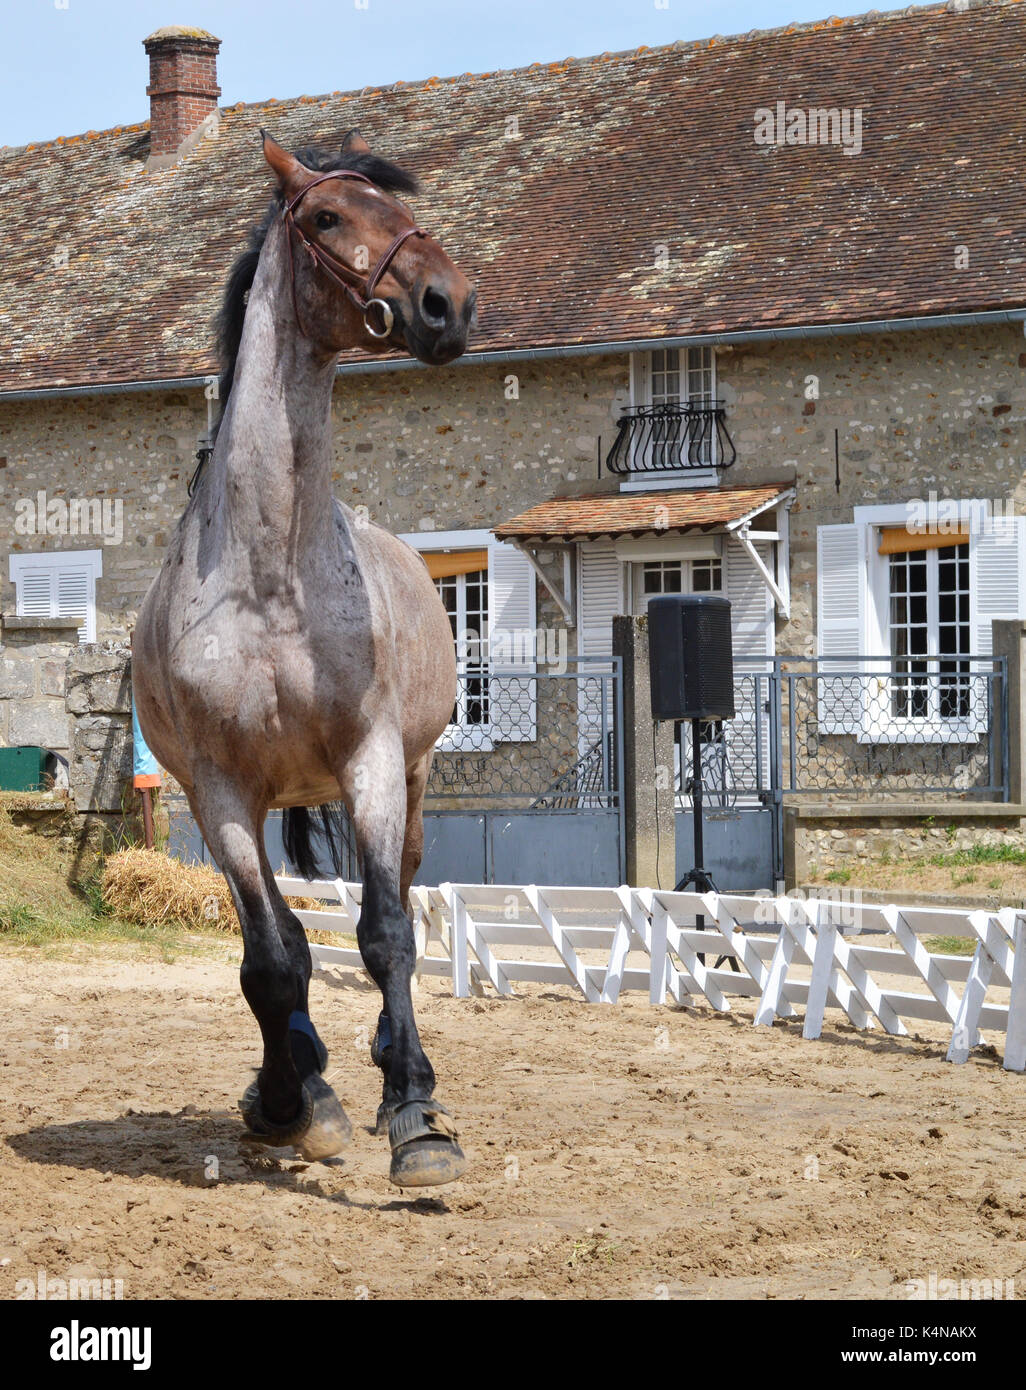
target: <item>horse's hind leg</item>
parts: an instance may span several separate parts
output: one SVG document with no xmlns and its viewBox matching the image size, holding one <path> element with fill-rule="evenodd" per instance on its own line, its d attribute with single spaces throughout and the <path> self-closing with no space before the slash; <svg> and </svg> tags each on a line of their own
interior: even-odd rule
<svg viewBox="0 0 1026 1390">
<path fill-rule="evenodd" d="M 467 1166 L 453 1124 L 445 1108 L 431 1098 L 436 1077 L 421 1045 L 415 1021 L 410 987 L 415 964 L 415 946 L 412 924 L 403 903 L 400 887 L 407 813 L 406 776 L 398 740 L 362 750 L 353 765 L 364 767 L 369 774 L 351 789 L 353 819 L 363 858 L 363 903 L 357 938 L 365 965 L 383 993 L 383 1017 L 389 1031 L 385 1097 L 395 1108 L 388 1128 L 392 1153 L 390 1179 L 399 1186 L 428 1186 L 454 1181 Z M 381 1024 L 375 1041 L 381 1041 Z"/>
<path fill-rule="evenodd" d="M 249 1087 L 239 1106 L 254 1136 L 271 1145 L 294 1144 L 308 1159 L 323 1158 L 340 1151 L 352 1132 L 340 1103 L 317 1069 L 307 1074 L 293 1048 L 293 1026 L 297 1011 L 305 1005 L 305 984 L 295 948 L 291 956 L 279 930 L 278 915 L 289 912 L 277 891 L 264 849 L 262 836 L 263 808 L 252 804 L 219 769 L 208 769 L 195 775 L 191 804 L 212 854 L 225 875 L 242 925 L 244 951 L 240 977 L 243 992 L 259 1024 L 264 1046 L 263 1061 L 257 1081 Z"/>
</svg>

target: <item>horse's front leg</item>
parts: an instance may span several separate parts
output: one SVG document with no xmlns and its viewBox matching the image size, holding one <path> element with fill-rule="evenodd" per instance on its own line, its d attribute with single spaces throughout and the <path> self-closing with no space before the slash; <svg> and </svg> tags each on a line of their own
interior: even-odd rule
<svg viewBox="0 0 1026 1390">
<path fill-rule="evenodd" d="M 191 804 L 207 844 L 226 877 L 239 917 L 245 946 L 240 976 L 243 993 L 258 1023 L 264 1044 L 261 1070 L 239 1103 L 252 1137 L 272 1146 L 294 1145 L 308 1159 L 322 1159 L 338 1152 L 351 1138 L 351 1126 L 335 1094 L 320 1075 L 328 1057 L 307 1016 L 306 988 L 309 977 L 309 948 L 281 930 L 290 914 L 277 888 L 264 849 L 262 831 L 265 809 L 252 803 L 219 769 L 207 769 L 195 777 Z"/>
<path fill-rule="evenodd" d="M 456 1128 L 446 1108 L 433 1099 L 435 1074 L 420 1042 L 413 1009 L 411 983 L 416 961 L 413 929 L 400 895 L 400 877 L 406 818 L 406 776 L 400 749 L 387 745 L 363 749 L 352 765 L 365 770 L 351 788 L 352 814 L 363 862 L 363 900 L 357 940 L 365 965 L 383 994 L 383 1013 L 375 1039 L 375 1059 L 386 1073 L 386 1106 L 392 1111 L 388 1131 L 392 1155 L 390 1180 L 400 1186 L 441 1185 L 462 1175 L 467 1163 L 458 1143 Z M 382 1029 L 387 1029 L 387 1048 L 382 1047 Z"/>
</svg>

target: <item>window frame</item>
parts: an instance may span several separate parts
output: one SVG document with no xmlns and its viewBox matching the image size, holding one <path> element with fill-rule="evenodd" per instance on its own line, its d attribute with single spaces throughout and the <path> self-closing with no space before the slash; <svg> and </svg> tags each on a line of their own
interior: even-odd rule
<svg viewBox="0 0 1026 1390">
<path fill-rule="evenodd" d="M 86 615 L 84 624 L 85 634 L 79 636 L 79 645 L 95 643 L 97 639 L 96 581 L 102 577 L 103 550 L 51 550 L 13 553 L 9 556 L 9 578 L 15 589 L 16 615 L 24 618 L 23 578 L 26 570 L 46 568 L 53 571 L 86 569 L 88 589 Z M 61 615 L 52 613 L 51 617 Z"/>
<path fill-rule="evenodd" d="M 630 359 L 629 406 L 653 405 L 652 381 L 653 377 L 653 357 L 655 353 L 677 352 L 679 385 L 677 399 L 681 402 L 692 400 L 710 402 L 716 400 L 717 384 L 717 355 L 713 345 L 701 344 L 686 347 L 658 346 L 632 353 Z M 654 472 L 626 478 L 621 484 L 621 491 L 651 490 L 663 487 L 680 487 L 682 482 L 695 486 L 719 485 L 719 472 L 717 454 L 718 440 L 714 430 L 710 440 L 710 457 L 708 463 L 699 468 Z M 708 377 L 708 391 L 691 392 L 692 379 L 695 374 Z M 701 365 L 693 365 L 692 354 L 703 354 Z"/>
<path fill-rule="evenodd" d="M 657 554 L 650 556 L 637 556 L 630 561 L 628 580 L 632 615 L 643 616 L 647 609 L 648 598 L 658 597 L 660 593 L 703 594 L 726 595 L 726 575 L 722 556 L 714 554 L 698 556 L 672 556 Z M 681 567 L 682 586 L 680 590 L 662 590 L 646 596 L 643 591 L 645 567 L 650 564 L 668 565 L 675 564 Z M 719 565 L 719 588 L 696 590 L 694 586 L 694 569 L 695 565 Z"/>
<path fill-rule="evenodd" d="M 490 605 L 487 617 L 491 623 L 491 547 L 494 539 L 490 531 L 483 529 L 474 530 L 406 533 L 398 537 L 420 553 L 454 552 L 487 549 L 489 557 L 484 588 L 485 602 Z M 492 725 L 488 723 L 470 725 L 452 721 L 446 727 L 435 746 L 440 752 L 493 752 L 495 747 Z M 487 658 L 480 664 L 487 670 L 490 663 Z M 457 669 L 467 664 L 460 662 L 457 650 Z M 455 579 L 466 581 L 466 575 L 457 575 Z M 487 636 L 481 642 L 487 652 Z M 463 587 L 465 604 L 465 581 Z"/>
<path fill-rule="evenodd" d="M 492 727 L 490 717 L 478 723 L 467 723 L 466 687 L 461 685 L 455 707 L 460 717 L 448 723 L 438 746 L 444 748 L 448 746 L 491 751 L 493 746 Z M 458 634 L 471 631 L 467 618 L 467 583 L 471 575 L 483 575 L 483 580 L 479 581 L 486 607 L 483 615 L 486 632 L 490 617 L 487 608 L 489 600 L 489 568 L 482 569 L 449 577 L 456 587 L 456 621 Z M 460 656 L 459 639 L 455 639 L 458 672 L 465 676 L 479 678 L 483 682 L 482 701 L 490 716 L 491 700 L 489 688 L 489 662 L 487 654 L 487 636 L 479 634 L 477 640 L 479 652 L 476 662 Z M 438 590 L 439 580 L 434 580 L 435 585 Z"/>
<path fill-rule="evenodd" d="M 879 653 L 892 667 L 900 658 L 893 658 L 890 594 L 891 556 L 879 554 L 879 530 L 908 523 L 911 503 L 854 506 L 852 523 L 863 532 L 864 574 L 864 606 L 859 657 L 868 658 Z M 891 683 L 891 676 L 874 677 L 874 661 L 866 659 L 859 663 L 865 672 L 864 705 L 858 729 L 852 731 L 860 744 L 968 744 L 978 742 L 982 731 L 979 719 L 971 714 L 966 717 L 875 715 L 866 707 L 871 682 L 875 680 L 878 694 L 880 683 Z M 969 528 L 969 589 L 970 677 L 974 674 L 972 662 L 977 606 L 977 572 L 976 549 L 982 505 L 979 500 L 960 499 L 958 503 L 958 523 Z M 928 644 L 931 654 L 938 654 L 939 631 L 929 631 Z M 817 571 L 817 585 L 823 581 Z"/>
</svg>

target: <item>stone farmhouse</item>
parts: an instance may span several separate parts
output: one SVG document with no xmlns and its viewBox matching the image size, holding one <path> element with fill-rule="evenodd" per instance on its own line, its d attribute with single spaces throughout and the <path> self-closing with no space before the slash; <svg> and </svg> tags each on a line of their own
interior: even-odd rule
<svg viewBox="0 0 1026 1390">
<path fill-rule="evenodd" d="M 0 152 L 4 260 L 0 272 L 0 744 L 46 746 L 83 768 L 79 805 L 110 813 L 128 731 L 124 688 L 105 653 L 121 652 L 176 521 L 217 407 L 213 320 L 228 270 L 272 192 L 258 137 L 262 126 L 287 147 L 336 146 L 351 128 L 422 181 L 416 214 L 478 285 L 479 322 L 466 357 L 444 370 L 354 353 L 340 361 L 334 404 L 337 495 L 421 550 L 450 612 L 465 679 L 443 749 L 463 760 L 552 750 L 545 723 L 562 718 L 539 684 L 528 696 L 490 671 L 609 670 L 616 615 L 643 615 L 650 596 L 666 592 L 721 592 L 731 599 L 740 724 L 705 734 L 724 807 L 776 812 L 774 874 L 841 843 L 853 853 L 921 823 L 931 798 L 948 798 L 965 833 L 1018 831 L 1022 810 L 1019 636 L 1026 613 L 1026 250 L 1026 9 L 1017 3 L 953 3 L 363 91 L 220 105 L 216 37 L 172 27 L 148 36 L 150 121 Z M 573 765 L 612 729 L 583 698 L 571 712 Z"/>
</svg>

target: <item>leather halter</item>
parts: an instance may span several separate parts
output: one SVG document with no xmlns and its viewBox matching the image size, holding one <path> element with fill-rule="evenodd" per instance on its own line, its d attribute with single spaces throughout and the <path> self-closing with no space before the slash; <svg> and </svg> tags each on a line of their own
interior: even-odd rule
<svg viewBox="0 0 1026 1390">
<path fill-rule="evenodd" d="M 292 301 L 297 324 L 306 337 L 296 298 L 295 273 L 292 245 L 293 230 L 313 261 L 337 284 L 343 289 L 353 305 L 361 311 L 367 331 L 375 338 L 387 338 L 394 325 L 393 309 L 383 298 L 373 296 L 375 289 L 401 247 L 412 237 L 427 237 L 427 233 L 414 225 L 400 233 L 385 250 L 369 275 L 364 278 L 358 272 L 306 237 L 293 216 L 294 209 L 311 189 L 330 179 L 351 179 L 375 186 L 372 180 L 354 171 L 333 170 L 316 177 L 283 207 L 283 219 L 286 224 Z M 382 328 L 372 326 L 370 315 L 373 308 L 380 309 Z"/>
</svg>

